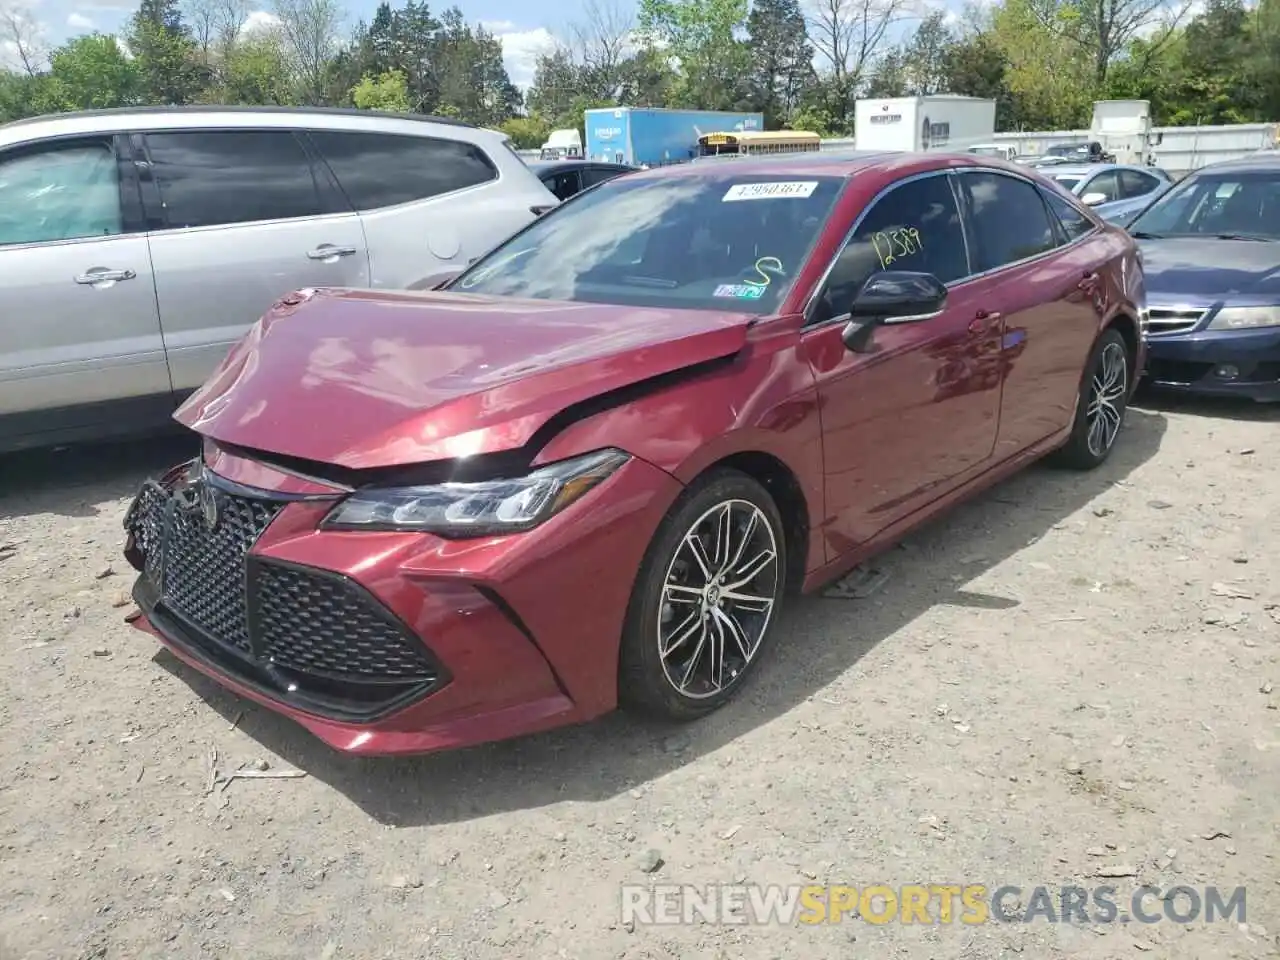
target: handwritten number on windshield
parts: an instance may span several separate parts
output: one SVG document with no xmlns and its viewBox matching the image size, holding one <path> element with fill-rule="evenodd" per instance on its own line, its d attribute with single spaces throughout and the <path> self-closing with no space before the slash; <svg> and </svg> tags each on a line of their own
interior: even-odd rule
<svg viewBox="0 0 1280 960">
<path fill-rule="evenodd" d="M 882 231 L 871 234 L 870 239 L 879 259 L 882 269 L 886 269 L 898 259 L 911 256 L 923 252 L 922 238 L 919 229 L 912 227 L 905 227 L 891 231 Z"/>
<path fill-rule="evenodd" d="M 767 287 L 771 282 L 771 275 L 784 276 L 784 270 L 782 262 L 779 258 L 770 256 L 758 258 L 752 268 L 759 275 L 759 279 L 747 279 L 742 282 L 748 285 L 758 287 Z"/>
</svg>

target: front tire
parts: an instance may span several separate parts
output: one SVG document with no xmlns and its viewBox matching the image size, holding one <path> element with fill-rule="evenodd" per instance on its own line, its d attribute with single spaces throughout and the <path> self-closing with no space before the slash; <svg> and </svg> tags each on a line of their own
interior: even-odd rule
<svg viewBox="0 0 1280 960">
<path fill-rule="evenodd" d="M 768 491 L 754 479 L 738 471 L 723 468 L 696 481 L 681 496 L 660 525 L 645 556 L 630 601 L 620 649 L 619 702 L 666 720 L 687 721 L 709 714 L 733 698 L 762 655 L 777 619 L 786 586 L 786 545 L 780 513 Z"/>
<path fill-rule="evenodd" d="M 1091 355 L 1082 384 L 1073 429 L 1067 443 L 1052 456 L 1054 464 L 1070 469 L 1089 470 L 1098 467 L 1108 458 L 1123 425 L 1129 398 L 1133 364 L 1126 341 L 1118 331 L 1108 328 L 1100 336 Z"/>
</svg>

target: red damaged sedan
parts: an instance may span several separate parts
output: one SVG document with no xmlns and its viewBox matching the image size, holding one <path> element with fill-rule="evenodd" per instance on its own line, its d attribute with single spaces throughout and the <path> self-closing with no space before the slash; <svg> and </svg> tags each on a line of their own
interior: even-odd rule
<svg viewBox="0 0 1280 960">
<path fill-rule="evenodd" d="M 292 718 L 338 750 L 368 754 L 421 752 L 488 741 L 590 719 L 625 703 L 672 720 L 696 719 L 732 699 L 775 638 L 785 594 L 818 587 L 942 510 L 1047 454 L 1082 470 L 1104 462 L 1116 441 L 1142 360 L 1143 276 L 1132 240 L 1028 170 L 979 156 L 882 154 L 836 159 L 745 161 L 637 173 L 590 190 L 541 218 L 435 292 L 303 291 L 281 299 L 176 416 L 203 439 L 203 456 L 142 487 L 125 520 L 142 626 L 185 662 L 238 693 Z"/>
</svg>

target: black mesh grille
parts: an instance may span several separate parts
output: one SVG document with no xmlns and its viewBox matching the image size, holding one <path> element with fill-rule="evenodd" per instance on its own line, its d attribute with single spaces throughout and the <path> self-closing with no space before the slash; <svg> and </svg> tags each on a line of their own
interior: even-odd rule
<svg viewBox="0 0 1280 960">
<path fill-rule="evenodd" d="M 253 563 L 253 593 L 255 636 L 262 657 L 289 669 L 336 678 L 368 682 L 423 682 L 435 677 L 422 646 L 385 612 L 383 607 L 361 588 L 342 578 L 263 561 Z"/>
<path fill-rule="evenodd" d="M 210 532 L 199 510 L 175 509 L 165 552 L 165 567 L 162 588 L 164 601 L 175 613 L 213 637 L 248 652 L 250 648 L 246 614 L 245 557 L 255 541 L 281 509 L 282 503 L 234 496 L 213 488 L 213 496 L 218 504 L 219 520 Z"/>
<path fill-rule="evenodd" d="M 157 485 L 152 484 L 143 487 L 130 514 L 129 532 L 134 536 L 137 548 L 144 558 L 144 574 L 158 583 L 162 556 L 163 532 L 163 514 L 168 498 L 167 493 Z"/>
</svg>

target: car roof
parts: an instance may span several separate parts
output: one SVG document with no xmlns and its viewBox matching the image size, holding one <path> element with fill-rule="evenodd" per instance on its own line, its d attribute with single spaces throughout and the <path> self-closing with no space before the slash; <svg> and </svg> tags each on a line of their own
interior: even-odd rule
<svg viewBox="0 0 1280 960">
<path fill-rule="evenodd" d="M 1244 157 L 1214 163 L 1193 171 L 1188 176 L 1193 176 L 1204 173 L 1251 172 L 1273 172 L 1280 171 L 1280 150 L 1267 150 Z"/>
<path fill-rule="evenodd" d="M 491 138 L 508 139 L 505 134 L 453 119 L 416 114 L 327 107 L 267 107 L 211 105 L 186 105 L 180 106 L 129 107 L 45 115 L 14 121 L 0 126 L 0 143 L 25 141 L 32 138 L 116 132 L 132 129 L 188 129 L 217 125 L 232 128 L 262 127 L 269 128 L 294 128 L 301 126 L 360 131 L 399 132 L 412 135 L 427 134 L 434 128 L 444 136 L 444 128 L 466 133 L 462 137 L 476 142 L 487 141 Z"/>
<path fill-rule="evenodd" d="M 1018 176 L 1027 176 L 1029 168 L 997 157 L 959 152 L 930 151 L 926 152 L 887 151 L 825 150 L 820 152 L 737 158 L 732 163 L 684 163 L 636 171 L 627 177 L 628 182 L 665 178 L 744 176 L 774 175 L 779 177 L 828 176 L 848 178 L 858 175 L 874 175 L 892 178 L 954 167 L 980 167 L 1005 171 Z"/>
</svg>

